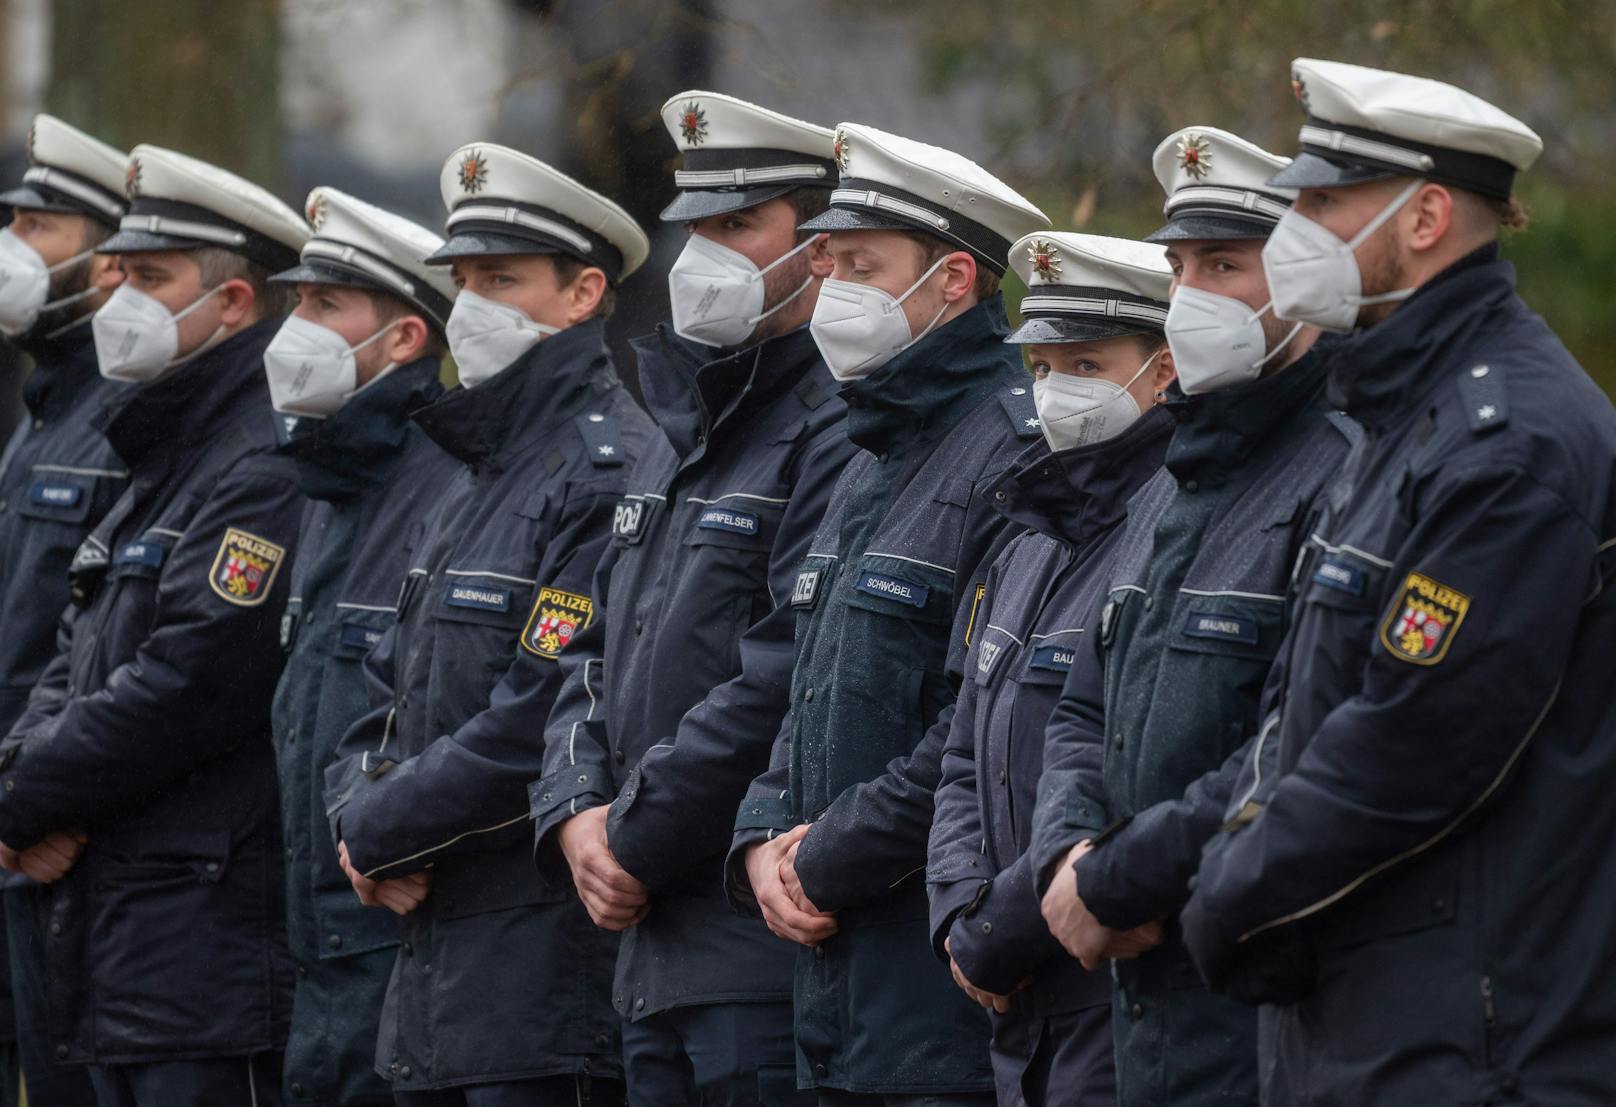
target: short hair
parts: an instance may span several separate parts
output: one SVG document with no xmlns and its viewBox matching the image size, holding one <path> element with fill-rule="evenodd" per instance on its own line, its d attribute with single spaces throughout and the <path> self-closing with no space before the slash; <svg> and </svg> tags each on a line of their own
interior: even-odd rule
<svg viewBox="0 0 1616 1107">
<path fill-rule="evenodd" d="M 195 248 L 189 255 L 199 268 L 203 289 L 212 289 L 228 281 L 238 279 L 246 281 L 253 290 L 256 320 L 287 315 L 291 310 L 295 293 L 293 285 L 270 282 L 271 270 L 231 250 L 211 246 Z"/>
<path fill-rule="evenodd" d="M 793 208 L 796 226 L 800 228 L 802 224 L 823 214 L 829 210 L 831 189 L 808 185 L 795 188 L 783 197 Z M 821 232 L 798 230 L 798 242 Z"/>
<path fill-rule="evenodd" d="M 548 255 L 554 266 L 558 287 L 569 288 L 586 268 L 600 268 L 568 254 L 554 253 Z M 608 279 L 600 299 L 589 319 L 609 319 L 616 308 L 617 291 L 615 285 Z"/>
<path fill-rule="evenodd" d="M 962 251 L 963 248 L 946 241 L 935 235 L 925 232 L 913 230 L 900 230 L 900 234 L 914 242 L 920 247 L 922 254 L 921 266 L 923 270 L 948 254 Z M 973 291 L 979 301 L 984 301 L 997 294 L 1000 288 L 1000 276 L 977 258 L 977 269 Z"/>
<path fill-rule="evenodd" d="M 435 357 L 441 360 L 447 352 L 446 340 L 441 327 L 418 307 L 395 294 L 378 289 L 360 286 L 359 291 L 364 293 L 371 306 L 379 325 L 386 326 L 396 321 L 413 315 L 421 319 L 427 329 L 427 338 L 421 349 L 421 357 Z"/>
<path fill-rule="evenodd" d="M 107 240 L 119 229 L 115 226 L 107 223 L 95 217 L 85 216 L 82 221 L 83 230 L 81 250 L 90 250 L 100 245 Z"/>
</svg>

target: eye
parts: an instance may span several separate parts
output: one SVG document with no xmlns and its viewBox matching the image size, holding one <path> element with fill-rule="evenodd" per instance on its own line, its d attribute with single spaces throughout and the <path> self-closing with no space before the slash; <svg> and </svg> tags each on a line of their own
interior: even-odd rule
<svg viewBox="0 0 1616 1107">
<path fill-rule="evenodd" d="M 1086 375 L 1099 373 L 1104 370 L 1099 364 L 1087 358 L 1078 360 L 1076 367 L 1079 372 Z"/>
<path fill-rule="evenodd" d="M 1035 380 L 1043 380 L 1049 376 L 1051 369 L 1047 362 L 1040 360 L 1032 363 L 1031 367 L 1031 371 Z"/>
<path fill-rule="evenodd" d="M 747 225 L 744 220 L 738 218 L 730 217 L 725 220 L 723 224 L 725 230 L 736 231 L 745 229 Z"/>
<path fill-rule="evenodd" d="M 505 287 L 515 283 L 511 276 L 504 274 L 494 274 L 489 279 L 489 283 L 494 286 L 499 287 Z"/>
</svg>

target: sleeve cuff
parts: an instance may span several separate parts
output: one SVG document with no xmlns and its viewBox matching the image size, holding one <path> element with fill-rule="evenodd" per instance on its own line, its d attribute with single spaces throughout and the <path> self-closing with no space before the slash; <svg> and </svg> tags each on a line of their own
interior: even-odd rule
<svg viewBox="0 0 1616 1107">
<path fill-rule="evenodd" d="M 770 830 L 781 832 L 791 829 L 798 823 L 792 812 L 790 799 L 783 798 L 753 798 L 742 801 L 735 822 L 735 831 L 754 830 Z"/>
</svg>

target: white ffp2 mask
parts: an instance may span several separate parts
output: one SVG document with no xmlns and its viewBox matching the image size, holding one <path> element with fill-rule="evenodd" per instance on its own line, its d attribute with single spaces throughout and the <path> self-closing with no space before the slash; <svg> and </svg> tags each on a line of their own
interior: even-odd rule
<svg viewBox="0 0 1616 1107">
<path fill-rule="evenodd" d="M 15 337 L 29 330 L 45 310 L 66 306 L 95 294 L 94 286 L 48 303 L 50 275 L 79 263 L 94 253 L 93 249 L 83 251 L 49 267 L 35 248 L 7 228 L 0 231 L 0 332 Z"/>
<path fill-rule="evenodd" d="M 359 391 L 356 353 L 383 336 L 403 320 L 395 320 L 353 347 L 333 329 L 294 315 L 286 319 L 263 354 L 272 405 L 280 413 L 323 419 L 333 414 Z M 390 363 L 370 383 L 380 380 L 392 367 Z"/>
<path fill-rule="evenodd" d="M 823 283 L 810 326 L 812 336 L 834 379 L 844 382 L 865 378 L 929 333 L 947 309 L 946 302 L 919 335 L 913 335 L 901 305 L 937 271 L 949 255 L 943 255 L 898 298 L 874 286 L 827 278 Z"/>
<path fill-rule="evenodd" d="M 92 318 L 92 328 L 100 372 L 105 378 L 138 384 L 154 379 L 210 348 L 225 331 L 222 325 L 195 350 L 183 357 L 176 357 L 179 339 L 178 322 L 196 310 L 222 288 L 222 284 L 206 291 L 180 312 L 174 314 L 160 301 L 126 283 L 119 286 Z"/>
<path fill-rule="evenodd" d="M 674 331 L 685 338 L 711 346 L 728 347 L 741 345 L 755 332 L 757 324 L 795 300 L 813 281 L 812 275 L 771 309 L 764 310 L 764 276 L 813 244 L 819 236 L 813 236 L 761 269 L 742 254 L 699 234 L 691 234 L 668 276 Z"/>
<path fill-rule="evenodd" d="M 1272 305 L 1255 310 L 1239 300 L 1181 284 L 1174 292 L 1164 326 L 1180 386 L 1186 395 L 1204 394 L 1259 379 L 1265 365 L 1283 350 L 1301 327 L 1298 322 L 1273 350 L 1265 350 L 1266 338 L 1260 321 Z"/>
<path fill-rule="evenodd" d="M 1104 441 L 1116 436 L 1141 417 L 1142 411 L 1129 390 L 1159 357 L 1160 350 L 1148 358 L 1125 384 L 1053 371 L 1033 384 L 1034 401 L 1045 439 L 1053 452 Z"/>
<path fill-rule="evenodd" d="M 446 337 L 457 366 L 460 383 L 467 388 L 472 388 L 498 374 L 546 337 L 559 333 L 562 329 L 537 322 L 516 307 L 484 298 L 468 290 L 461 290 L 457 296 L 446 324 Z"/>
</svg>

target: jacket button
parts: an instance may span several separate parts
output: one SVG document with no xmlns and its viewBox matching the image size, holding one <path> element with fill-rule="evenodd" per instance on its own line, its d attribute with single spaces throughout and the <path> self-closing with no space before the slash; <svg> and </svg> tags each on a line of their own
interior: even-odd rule
<svg viewBox="0 0 1616 1107">
<path fill-rule="evenodd" d="M 814 692 L 812 688 L 808 688 L 804 694 L 804 698 L 805 702 L 812 702 Z"/>
<path fill-rule="evenodd" d="M 406 942 L 401 945 L 401 952 L 404 957 L 408 958 L 413 956 L 413 948 L 411 944 Z"/>
<path fill-rule="evenodd" d="M 54 1052 L 56 1057 L 60 1059 L 64 1059 L 68 1057 L 70 1052 L 69 1047 L 64 1043 L 60 1043 L 55 1046 Z"/>
<path fill-rule="evenodd" d="M 643 1011 L 645 1007 L 645 1001 L 644 997 L 640 997 L 635 1000 L 634 1007 L 636 1011 Z"/>
<path fill-rule="evenodd" d="M 289 862 L 293 857 L 293 850 L 291 847 L 287 847 L 285 851 L 286 858 Z"/>
<path fill-rule="evenodd" d="M 213 874 L 218 872 L 220 867 L 218 862 L 214 861 L 210 861 L 205 864 L 205 869 L 208 873 Z"/>
<path fill-rule="evenodd" d="M 828 1067 L 823 1063 L 816 1063 L 814 1070 L 816 1077 L 823 1079 L 828 1076 Z"/>
<path fill-rule="evenodd" d="M 408 1065 L 403 1065 L 400 1071 L 400 1075 L 406 1080 L 411 1079 L 413 1075 L 412 1068 Z"/>
<path fill-rule="evenodd" d="M 306 967 L 299 963 L 296 967 L 296 974 L 301 978 L 306 977 L 307 973 Z"/>
<path fill-rule="evenodd" d="M 1007 782 L 1007 770 L 1003 768 L 999 769 L 998 779 L 1001 786 Z"/>
<path fill-rule="evenodd" d="M 305 623 L 312 623 L 315 617 L 314 611 L 309 611 L 305 616 Z"/>
<path fill-rule="evenodd" d="M 879 463 L 885 464 L 889 458 L 889 453 L 883 452 L 878 457 Z"/>
<path fill-rule="evenodd" d="M 4 783 L 4 787 L 5 791 L 9 792 L 14 790 L 14 781 L 8 778 Z"/>
<path fill-rule="evenodd" d="M 1513 1075 L 1505 1075 L 1501 1080 L 1500 1085 L 1502 1090 L 1507 1094 L 1512 1096 L 1518 1092 L 1519 1088 L 1519 1080 Z"/>
<path fill-rule="evenodd" d="M 643 633 L 644 625 L 644 618 L 637 617 L 635 621 L 635 633 L 637 637 Z"/>
<path fill-rule="evenodd" d="M 50 931 L 53 936 L 59 936 L 62 932 L 63 928 L 60 922 L 53 921 L 50 925 Z"/>
<path fill-rule="evenodd" d="M 1198 492 L 1200 486 L 1197 480 L 1191 479 L 1184 483 L 1183 488 L 1185 492 L 1193 494 Z"/>
<path fill-rule="evenodd" d="M 816 960 L 824 961 L 825 955 L 824 948 L 820 945 L 816 945 L 813 949 L 813 954 Z"/>
<path fill-rule="evenodd" d="M 1154 605 L 1154 596 L 1147 595 L 1143 602 L 1144 608 L 1148 611 L 1153 609 Z"/>
<path fill-rule="evenodd" d="M 1134 1020 L 1138 1020 L 1142 1018 L 1144 1011 L 1142 1004 L 1134 1003 L 1131 1009 L 1131 1015 Z"/>
<path fill-rule="evenodd" d="M 1123 735 L 1119 733 L 1114 736 L 1113 740 L 1114 748 L 1119 750 L 1123 748 L 1124 742 Z"/>
<path fill-rule="evenodd" d="M 614 758 L 616 763 L 620 765 L 624 764 L 626 760 L 626 756 L 624 752 L 620 747 L 614 751 Z"/>
<path fill-rule="evenodd" d="M 993 928 L 991 922 L 983 922 L 981 929 L 983 934 L 987 935 L 991 934 Z"/>
<path fill-rule="evenodd" d="M 300 1097 L 304 1096 L 305 1090 L 301 1083 L 295 1082 L 291 1084 L 290 1089 L 291 1093 L 295 1096 Z"/>
<path fill-rule="evenodd" d="M 1444 898 L 1438 898 L 1433 902 L 1432 907 L 1434 913 L 1440 915 L 1446 910 L 1446 903 Z"/>
<path fill-rule="evenodd" d="M 391 1074 L 396 1075 L 400 1072 L 400 1064 L 394 1061 L 389 1067 L 389 1071 Z"/>
<path fill-rule="evenodd" d="M 604 1049 L 608 1048 L 611 1044 L 612 1039 L 609 1031 L 603 1031 L 597 1033 L 594 1039 L 594 1042 L 597 1048 Z"/>
<path fill-rule="evenodd" d="M 340 948 L 342 944 L 342 938 L 337 934 L 332 934 L 328 936 L 327 943 L 330 948 L 335 949 Z"/>
</svg>

